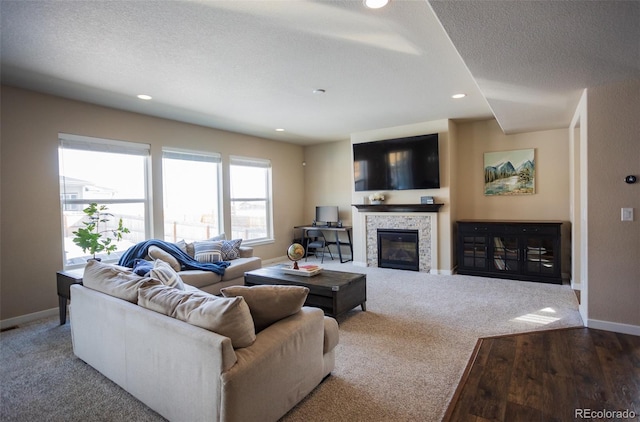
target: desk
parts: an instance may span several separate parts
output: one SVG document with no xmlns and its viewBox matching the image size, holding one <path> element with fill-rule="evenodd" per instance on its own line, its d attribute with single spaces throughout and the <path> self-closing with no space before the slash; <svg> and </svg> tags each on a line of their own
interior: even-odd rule
<svg viewBox="0 0 640 422">
<path fill-rule="evenodd" d="M 299 229 L 303 230 L 303 239 L 306 239 L 306 230 L 320 230 L 324 232 L 333 232 L 335 236 L 335 242 L 331 242 L 336 244 L 338 249 L 338 253 L 341 263 L 353 261 L 353 250 L 351 234 L 352 230 L 351 226 L 336 227 L 304 225 L 305 226 L 295 226 L 294 229 Z M 348 240 L 348 244 L 351 254 L 351 259 L 343 259 L 341 251 L 341 243 L 339 238 L 339 234 L 344 231 L 347 235 Z M 304 245 L 306 249 L 306 245 Z"/>
</svg>

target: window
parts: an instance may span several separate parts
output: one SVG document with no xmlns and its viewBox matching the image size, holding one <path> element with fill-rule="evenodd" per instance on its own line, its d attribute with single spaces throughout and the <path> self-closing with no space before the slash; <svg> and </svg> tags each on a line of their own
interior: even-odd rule
<svg viewBox="0 0 640 422">
<path fill-rule="evenodd" d="M 242 238 L 245 243 L 257 243 L 261 241 L 271 240 L 273 237 L 271 183 L 271 164 L 269 160 L 264 160 L 231 156 L 230 161 L 230 194 L 232 239 Z"/>
<path fill-rule="evenodd" d="M 122 253 L 131 246 L 150 237 L 151 230 L 150 221 L 151 210 L 148 185 L 149 159 L 149 145 L 85 137 L 66 134 L 59 134 L 59 157 L 60 193 L 62 216 L 64 268 L 82 267 L 91 256 L 73 243 L 73 231 L 84 226 L 82 221 L 87 221 L 82 210 L 93 202 L 107 206 L 108 212 L 114 215 L 106 228 L 115 228 L 122 217 L 124 226 L 130 230 L 117 245 L 117 251 L 109 255 L 105 253 L 97 255 L 104 261 L 117 261 Z"/>
<path fill-rule="evenodd" d="M 163 177 L 164 227 L 165 241 L 174 242 L 182 240 L 189 242 L 209 238 L 222 232 L 223 227 L 220 210 L 221 198 L 221 160 L 219 154 L 193 152 L 164 149 L 162 163 Z"/>
</svg>

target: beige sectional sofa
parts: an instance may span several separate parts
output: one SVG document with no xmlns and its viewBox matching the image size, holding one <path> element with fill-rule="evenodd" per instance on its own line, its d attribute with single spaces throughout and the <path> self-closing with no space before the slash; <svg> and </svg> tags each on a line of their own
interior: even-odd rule
<svg viewBox="0 0 640 422">
<path fill-rule="evenodd" d="M 315 388 L 335 367 L 335 347 L 338 342 L 338 326 L 335 320 L 325 316 L 321 309 L 302 306 L 308 290 L 301 297 L 300 287 L 280 286 L 258 290 L 253 287 L 236 287 L 222 290 L 228 297 L 212 296 L 187 285 L 181 290 L 165 285 L 149 277 L 136 276 L 130 269 L 99 263 L 89 263 L 85 269 L 84 284 L 71 286 L 70 318 L 74 353 L 80 358 L 164 417 L 171 421 L 223 421 L 228 422 L 277 421 Z"/>
<path fill-rule="evenodd" d="M 149 248 L 149 259 L 160 259 L 170 264 L 178 273 L 184 282 L 194 287 L 212 294 L 219 294 L 221 289 L 227 287 L 235 285 L 244 285 L 244 272 L 262 268 L 262 263 L 261 258 L 253 256 L 253 247 L 239 246 L 239 257 L 234 259 L 228 260 L 229 265 L 222 276 L 210 271 L 198 270 L 180 270 L 180 264 L 177 259 L 167 252 L 157 247 L 153 247 Z M 193 259 L 194 255 L 193 249 L 187 246 L 186 251 Z"/>
</svg>

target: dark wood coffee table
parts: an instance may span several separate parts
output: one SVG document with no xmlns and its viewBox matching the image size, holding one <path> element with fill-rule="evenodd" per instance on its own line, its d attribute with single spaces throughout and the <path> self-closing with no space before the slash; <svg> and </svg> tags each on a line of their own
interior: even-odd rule
<svg viewBox="0 0 640 422">
<path fill-rule="evenodd" d="M 288 274 L 282 271 L 282 265 L 278 265 L 245 272 L 245 285 L 249 286 L 258 285 L 295 285 L 309 287 L 309 293 L 304 305 L 321 308 L 328 316 L 336 317 L 360 305 L 362 310 L 366 312 L 366 275 L 362 274 L 324 270 L 320 273 L 311 277 Z"/>
</svg>

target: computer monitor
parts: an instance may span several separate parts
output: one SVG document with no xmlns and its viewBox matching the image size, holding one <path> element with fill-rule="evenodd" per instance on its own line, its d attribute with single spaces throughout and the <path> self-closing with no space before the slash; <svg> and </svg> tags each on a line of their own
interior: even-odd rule
<svg viewBox="0 0 640 422">
<path fill-rule="evenodd" d="M 316 224 L 320 225 L 325 224 L 323 225 L 331 226 L 339 221 L 339 210 L 338 206 L 316 206 L 316 216 L 315 218 Z"/>
</svg>

